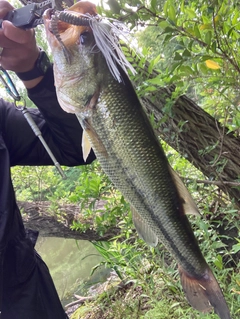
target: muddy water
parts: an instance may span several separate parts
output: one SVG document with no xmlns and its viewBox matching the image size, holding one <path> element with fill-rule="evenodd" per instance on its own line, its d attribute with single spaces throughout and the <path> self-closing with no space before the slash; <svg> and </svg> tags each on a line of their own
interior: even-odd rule
<svg viewBox="0 0 240 319">
<path fill-rule="evenodd" d="M 97 272 L 94 276 L 90 278 L 90 275 L 93 267 L 99 263 L 102 259 L 99 254 L 91 243 L 87 241 L 78 241 L 71 239 L 65 239 L 49 237 L 42 238 L 40 237 L 37 242 L 36 249 L 43 259 L 49 268 L 51 274 L 62 303 L 65 304 L 72 300 L 74 292 L 75 293 L 82 295 L 86 294 L 87 288 L 92 284 L 106 280 L 107 272 L 103 269 Z"/>
</svg>

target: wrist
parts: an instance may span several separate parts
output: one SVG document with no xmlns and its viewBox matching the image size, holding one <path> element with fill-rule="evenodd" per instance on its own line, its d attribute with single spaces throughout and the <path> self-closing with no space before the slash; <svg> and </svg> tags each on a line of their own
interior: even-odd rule
<svg viewBox="0 0 240 319">
<path fill-rule="evenodd" d="M 33 67 L 29 70 L 25 72 L 16 72 L 16 74 L 19 78 L 21 80 L 25 83 L 26 82 L 28 82 L 36 80 L 43 77 L 47 71 L 48 67 L 52 64 L 51 63 L 47 55 L 44 51 L 40 50 L 38 57 L 35 62 Z"/>
<path fill-rule="evenodd" d="M 53 70 L 53 66 L 51 63 L 51 65 L 48 69 L 46 74 L 37 85 L 30 87 L 26 88 L 28 89 L 28 95 L 31 96 L 30 98 L 34 97 L 38 97 L 42 95 L 43 94 L 44 96 L 49 95 L 45 92 L 51 92 L 52 95 L 54 91 L 56 93 L 54 81 Z"/>
</svg>

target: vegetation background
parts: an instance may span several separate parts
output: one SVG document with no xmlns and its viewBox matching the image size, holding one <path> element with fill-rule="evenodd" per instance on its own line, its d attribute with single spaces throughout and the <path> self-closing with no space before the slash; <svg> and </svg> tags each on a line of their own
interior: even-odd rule
<svg viewBox="0 0 240 319">
<path fill-rule="evenodd" d="M 200 1 L 175 0 L 124 1 L 109 0 L 99 2 L 98 14 L 123 21 L 131 30 L 135 45 L 142 54 L 136 54 L 124 47 L 127 57 L 139 73 L 132 79 L 138 93 L 161 140 L 170 163 L 183 179 L 199 208 L 202 216 L 190 218 L 204 256 L 216 275 L 223 290 L 233 318 L 240 318 L 240 288 L 239 257 L 240 247 L 239 232 L 240 164 L 239 160 L 240 140 L 240 4 L 238 0 L 220 0 Z M 74 221 L 70 226 L 74 231 L 85 232 L 91 227 L 101 238 L 110 229 L 117 226 L 119 230 L 118 235 L 106 242 L 92 242 L 104 258 L 101 264 L 114 270 L 120 280 L 126 284 L 121 287 L 110 289 L 98 295 L 98 299 L 77 309 L 71 318 L 158 318 L 182 318 L 186 319 L 205 318 L 218 318 L 213 314 L 202 315 L 192 309 L 185 300 L 179 281 L 176 264 L 163 246 L 159 245 L 155 250 L 149 248 L 138 238 L 132 224 L 129 206 L 104 174 L 97 162 L 86 167 L 64 168 L 68 180 L 61 180 L 53 167 L 13 167 L 12 174 L 18 200 L 28 202 L 50 202 L 48 213 L 61 222 L 64 218 L 64 212 L 58 208 L 62 205 L 76 204 L 81 214 L 81 220 Z M 42 28 L 38 27 L 36 32 L 39 45 L 49 52 Z M 100 199 L 105 204 L 100 208 L 95 208 Z M 159 100 L 163 101 L 160 107 Z"/>
</svg>

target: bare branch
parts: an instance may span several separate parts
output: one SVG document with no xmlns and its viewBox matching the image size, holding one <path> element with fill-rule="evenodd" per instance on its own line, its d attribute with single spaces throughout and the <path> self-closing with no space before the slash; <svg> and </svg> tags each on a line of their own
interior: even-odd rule
<svg viewBox="0 0 240 319">
<path fill-rule="evenodd" d="M 53 213 L 50 207 L 50 202 L 18 202 L 18 205 L 22 213 L 24 224 L 26 228 L 35 230 L 39 232 L 42 237 L 53 237 L 70 238 L 78 240 L 99 241 L 106 241 L 112 238 L 120 233 L 120 229 L 117 227 L 113 227 L 110 229 L 102 236 L 99 235 L 94 228 L 93 224 L 93 220 L 90 219 L 86 221 L 83 217 L 81 213 L 78 205 L 63 205 L 59 207 L 59 215 Z M 73 221 L 87 223 L 90 225 L 88 230 L 84 232 L 76 231 L 71 229 L 70 226 L 72 225 Z M 101 208 L 104 203 L 100 200 L 95 209 Z"/>
</svg>

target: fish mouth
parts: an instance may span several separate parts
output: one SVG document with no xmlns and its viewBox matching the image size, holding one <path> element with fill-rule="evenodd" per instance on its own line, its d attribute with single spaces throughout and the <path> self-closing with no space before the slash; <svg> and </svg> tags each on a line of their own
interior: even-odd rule
<svg viewBox="0 0 240 319">
<path fill-rule="evenodd" d="M 52 50 L 62 50 L 64 54 L 66 60 L 68 64 L 71 64 L 71 56 L 72 56 L 70 47 L 76 43 L 80 33 L 76 33 L 75 26 L 60 20 L 56 14 L 57 13 L 54 9 L 50 8 L 45 11 L 43 17 L 44 24 L 47 38 L 49 43 Z M 66 14 L 66 12 L 63 13 Z"/>
<path fill-rule="evenodd" d="M 51 22 L 52 20 L 52 16 L 54 16 L 55 10 L 53 8 L 49 8 L 46 10 L 45 11 L 43 15 L 43 20 L 45 28 L 46 33 L 49 38 L 49 34 L 51 34 L 53 36 L 54 34 L 52 30 L 52 26 Z"/>
<path fill-rule="evenodd" d="M 79 2 L 68 9 L 64 11 L 57 11 L 51 8 L 46 10 L 43 15 L 43 19 L 47 37 L 50 45 L 52 49 L 56 48 L 62 49 L 63 52 L 68 63 L 71 63 L 71 51 L 73 46 L 79 45 L 81 36 L 83 35 L 83 39 L 86 34 L 92 34 L 92 30 L 90 26 L 90 16 L 94 16 L 97 15 L 96 9 L 95 5 L 87 1 L 83 3 Z M 87 12 L 88 16 L 85 16 Z"/>
<path fill-rule="evenodd" d="M 66 10 L 62 11 L 58 11 L 52 8 L 49 8 L 44 12 L 43 17 L 45 28 L 56 36 L 57 31 L 59 34 L 65 32 L 69 28 L 77 28 L 80 34 L 86 31 L 86 27 L 89 32 L 90 26 L 89 18 L 92 16 L 97 16 L 96 6 L 92 3 L 88 1 L 79 2 L 72 6 Z"/>
<path fill-rule="evenodd" d="M 51 25 L 51 18 L 53 15 L 55 11 L 53 8 L 49 8 L 46 10 L 45 11 L 43 15 L 43 19 L 44 23 L 46 29 L 50 31 L 52 34 Z"/>
<path fill-rule="evenodd" d="M 63 21 L 62 21 L 59 19 L 55 19 L 55 16 L 56 10 L 52 8 L 50 8 L 46 10 L 43 15 L 43 19 L 46 31 L 49 32 L 57 37 L 59 35 L 57 34 L 63 33 L 66 29 L 71 27 L 72 25 Z M 54 23 L 54 19 L 55 21 L 55 26 Z"/>
<path fill-rule="evenodd" d="M 47 8 L 49 9 L 46 9 L 43 15 L 43 17 L 45 20 L 49 19 L 50 20 L 52 15 L 54 14 L 55 10 L 56 9 L 51 8 Z"/>
</svg>

